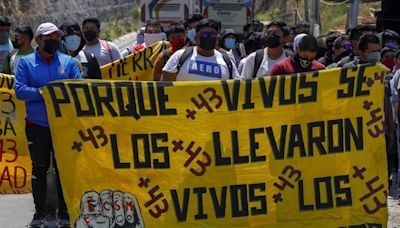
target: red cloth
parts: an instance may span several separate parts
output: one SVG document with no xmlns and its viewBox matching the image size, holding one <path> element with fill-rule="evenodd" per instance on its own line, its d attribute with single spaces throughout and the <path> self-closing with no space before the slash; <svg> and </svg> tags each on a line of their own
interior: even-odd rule
<svg viewBox="0 0 400 228">
<path fill-rule="evenodd" d="M 313 60 L 309 68 L 303 68 L 300 66 L 298 66 L 292 58 L 293 57 L 287 57 L 274 65 L 269 72 L 269 75 L 273 76 L 276 75 L 281 75 L 297 73 L 315 71 L 317 71 L 325 69 L 324 65 L 315 60 Z"/>
<path fill-rule="evenodd" d="M 54 56 L 50 56 L 48 57 L 43 57 L 43 58 L 47 64 L 51 64 L 50 63 Z"/>
</svg>

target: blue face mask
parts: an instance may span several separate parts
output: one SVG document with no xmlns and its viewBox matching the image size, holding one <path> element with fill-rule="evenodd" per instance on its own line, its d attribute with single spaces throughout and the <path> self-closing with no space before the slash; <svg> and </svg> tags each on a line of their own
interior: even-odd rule
<svg viewBox="0 0 400 228">
<path fill-rule="evenodd" d="M 383 45 L 386 47 L 394 49 L 398 49 L 400 47 L 394 42 L 388 41 L 390 42 L 387 42 Z"/>
<path fill-rule="evenodd" d="M 142 34 L 138 34 L 137 37 L 137 43 L 142 44 L 144 43 L 144 35 Z"/>
<path fill-rule="evenodd" d="M 65 39 L 65 43 L 66 47 L 69 51 L 75 51 L 80 47 L 81 43 L 81 37 L 77 35 L 70 35 L 63 38 Z"/>
<path fill-rule="evenodd" d="M 196 32 L 195 28 L 193 28 L 187 31 L 187 37 L 194 45 L 195 41 Z"/>
<path fill-rule="evenodd" d="M 232 38 L 226 38 L 224 41 L 225 48 L 226 47 L 229 49 L 234 49 L 236 44 L 236 39 Z"/>
</svg>

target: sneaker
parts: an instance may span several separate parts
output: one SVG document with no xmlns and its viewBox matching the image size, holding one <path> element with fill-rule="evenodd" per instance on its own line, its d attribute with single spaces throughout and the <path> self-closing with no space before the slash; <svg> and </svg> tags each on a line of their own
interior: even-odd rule
<svg viewBox="0 0 400 228">
<path fill-rule="evenodd" d="M 57 219 L 57 228 L 70 228 L 71 226 L 69 220 L 69 215 L 67 214 L 59 214 Z"/>
<path fill-rule="evenodd" d="M 47 224 L 46 223 L 45 217 L 44 215 L 39 213 L 35 213 L 33 218 L 30 224 L 26 226 L 29 228 L 45 228 Z"/>
</svg>

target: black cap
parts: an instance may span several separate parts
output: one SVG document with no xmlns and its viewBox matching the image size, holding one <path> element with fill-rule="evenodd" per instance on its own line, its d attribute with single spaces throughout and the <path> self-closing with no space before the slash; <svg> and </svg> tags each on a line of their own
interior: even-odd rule
<svg viewBox="0 0 400 228">
<path fill-rule="evenodd" d="M 61 29 L 64 33 L 64 36 L 73 35 L 81 35 L 81 30 L 79 24 L 75 22 L 64 22 L 60 27 L 60 31 Z"/>
</svg>

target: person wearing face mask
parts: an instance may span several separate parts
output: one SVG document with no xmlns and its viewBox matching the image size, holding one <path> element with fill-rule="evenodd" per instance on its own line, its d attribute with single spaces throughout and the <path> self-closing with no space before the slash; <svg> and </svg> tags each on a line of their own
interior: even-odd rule
<svg viewBox="0 0 400 228">
<path fill-rule="evenodd" d="M 286 58 L 275 64 L 269 72 L 271 76 L 291 74 L 305 72 L 317 71 L 325 69 L 325 66 L 315 60 L 315 58 L 319 49 L 317 39 L 311 35 L 304 35 L 301 34 L 297 36 L 303 35 L 302 37 L 295 49 L 296 53 L 295 55 Z"/>
<path fill-rule="evenodd" d="M 123 56 L 125 57 L 130 54 L 138 52 L 158 42 L 166 40 L 166 35 L 163 31 L 163 28 L 159 21 L 155 20 L 151 20 L 146 24 L 144 34 L 144 42 L 142 43 L 137 43 L 134 45 L 129 47 L 125 50 L 123 52 Z"/>
<path fill-rule="evenodd" d="M 5 59 L 3 63 L 3 72 L 7 74 L 15 74 L 16 67 L 21 57 L 30 54 L 34 52 L 34 50 L 32 47 L 31 42 L 33 38 L 33 33 L 32 29 L 28 26 L 20 26 L 15 29 L 15 36 L 14 43 L 15 51 L 14 51 L 8 55 Z"/>
<path fill-rule="evenodd" d="M 3 65 L 4 59 L 8 58 L 7 57 L 14 49 L 13 45 L 10 39 L 10 31 L 11 23 L 8 17 L 2 16 L 0 16 L 0 73 L 3 73 Z"/>
<path fill-rule="evenodd" d="M 195 41 L 197 46 L 185 48 L 174 53 L 165 65 L 163 69 L 162 78 L 166 81 L 194 81 L 217 80 L 226 80 L 230 78 L 238 79 L 239 75 L 233 61 L 226 52 L 221 52 L 215 49 L 218 41 L 217 39 L 220 25 L 217 21 L 210 19 L 203 19 L 197 24 L 196 31 L 196 37 Z"/>
<path fill-rule="evenodd" d="M 196 27 L 196 26 L 200 20 L 201 21 L 204 17 L 200 14 L 193 14 L 185 21 L 184 26 L 185 24 L 186 37 L 185 42 L 187 47 L 191 46 L 195 46 Z"/>
<path fill-rule="evenodd" d="M 132 44 L 126 48 L 121 52 L 122 56 L 125 57 L 133 53 L 133 47 L 134 47 L 138 44 L 143 44 L 144 42 L 144 37 L 145 27 L 141 27 L 136 33 L 136 41 Z"/>
<path fill-rule="evenodd" d="M 326 41 L 326 48 L 323 57 L 319 58 L 318 61 L 319 62 L 324 65 L 327 66 L 333 63 L 334 63 L 334 41 L 343 34 L 336 32 L 331 32 L 326 38 L 325 43 Z"/>
<path fill-rule="evenodd" d="M 100 66 L 100 67 L 113 62 L 119 59 L 122 59 L 122 56 L 120 52 L 118 47 L 113 43 L 108 41 L 99 39 L 100 33 L 100 21 L 95 18 L 87 18 L 82 22 L 82 27 L 83 37 L 86 42 L 85 47 L 84 45 L 83 50 L 93 54 L 96 58 Z"/>
<path fill-rule="evenodd" d="M 60 44 L 60 38 L 64 33 L 51 23 L 43 23 L 38 26 L 35 33 L 35 40 L 38 46 L 34 53 L 24 56 L 20 60 L 16 70 L 14 88 L 17 99 L 25 101 L 26 113 L 26 125 L 25 129 L 32 165 L 32 183 L 32 190 L 35 207 L 35 211 L 32 222 L 27 227 L 45 227 L 46 198 L 47 180 L 46 176 L 50 163 L 51 152 L 53 148 L 52 142 L 45 104 L 44 100 L 39 90 L 41 88 L 53 81 L 67 79 L 81 79 L 80 72 L 76 63 L 73 58 L 58 51 Z M 62 192 L 57 166 L 55 158 L 53 155 L 53 165 L 57 178 L 57 192 L 58 198 L 57 227 L 70 227 L 69 220 L 69 216 Z M 64 151 L 56 151 L 56 153 L 61 153 Z"/>
<path fill-rule="evenodd" d="M 284 29 L 286 25 L 284 22 L 274 21 L 267 26 L 267 31 L 263 35 L 261 39 L 262 46 L 266 47 L 256 51 L 248 56 L 243 68 L 240 78 L 243 79 L 251 79 L 257 77 L 264 77 L 269 75 L 269 70 L 278 62 L 289 56 L 292 56 L 293 54 L 283 48 L 286 42 L 287 36 L 285 33 Z"/>
<path fill-rule="evenodd" d="M 372 34 L 375 30 L 375 28 L 367 25 L 357 25 L 357 26 L 349 30 L 349 35 L 351 46 L 351 48 L 352 52 L 347 56 L 343 57 L 340 61 L 336 62 L 335 67 L 343 67 L 345 64 L 350 62 L 354 60 L 359 54 L 359 49 L 358 51 L 360 37 L 366 34 Z"/>
<path fill-rule="evenodd" d="M 69 55 L 73 57 L 78 62 L 78 66 L 80 65 L 81 74 L 83 78 L 88 79 L 101 79 L 101 73 L 100 69 L 99 64 L 96 58 L 93 54 L 83 50 L 82 49 L 85 43 L 82 37 L 81 29 L 77 23 L 64 22 L 60 27 L 64 34 L 63 38 L 62 38 L 64 42 Z"/>
<path fill-rule="evenodd" d="M 343 67 L 350 68 L 354 67 L 360 64 L 371 63 L 369 64 L 374 64 L 380 62 L 381 58 L 381 50 L 379 38 L 375 35 L 369 34 L 364 34 L 366 35 L 361 36 L 359 41 L 358 44 L 358 56 L 354 58 L 354 60 L 345 64 Z"/>
<path fill-rule="evenodd" d="M 234 30 L 230 28 L 226 28 L 228 29 L 225 29 L 222 35 L 221 42 L 221 48 L 222 48 L 231 54 L 235 61 L 235 65 L 238 66 L 240 62 L 241 58 L 237 48 L 238 48 L 237 43 L 238 45 L 238 37 Z"/>
<path fill-rule="evenodd" d="M 352 47 L 350 41 L 349 36 L 345 35 L 342 35 L 337 38 L 336 39 L 333 44 L 333 63 L 329 64 L 327 67 L 327 69 L 335 68 L 336 67 L 336 63 L 340 61 L 345 57 L 350 55 L 352 52 Z"/>
<path fill-rule="evenodd" d="M 395 49 L 387 48 L 389 47 L 384 47 L 381 51 L 381 63 L 385 65 L 390 71 L 390 73 L 394 73 L 393 72 L 395 65 L 395 54 L 396 50 Z M 390 75 L 387 76 L 390 77 Z"/>
<path fill-rule="evenodd" d="M 173 23 L 175 24 L 170 24 L 168 27 L 168 41 L 170 42 L 170 46 L 168 49 L 164 49 L 158 56 L 155 62 L 154 67 L 154 80 L 156 81 L 160 81 L 162 73 L 162 70 L 165 65 L 169 59 L 172 55 L 174 53 L 179 50 L 185 46 L 185 29 L 183 24 L 181 23 Z"/>
</svg>

